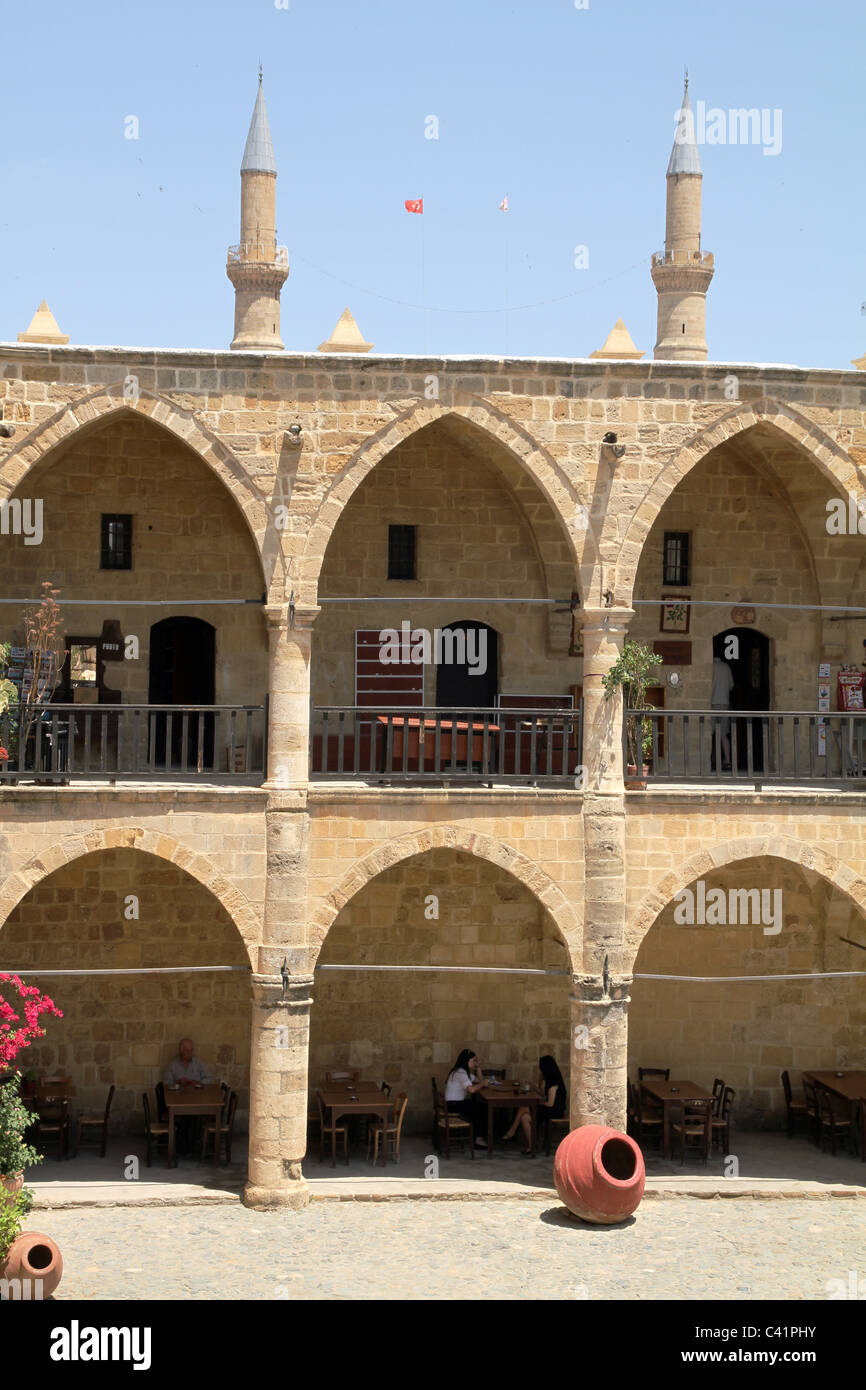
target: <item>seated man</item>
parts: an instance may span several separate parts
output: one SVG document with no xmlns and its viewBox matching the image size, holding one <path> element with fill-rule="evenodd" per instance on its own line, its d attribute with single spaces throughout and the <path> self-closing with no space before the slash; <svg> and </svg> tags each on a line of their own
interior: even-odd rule
<svg viewBox="0 0 866 1390">
<path fill-rule="evenodd" d="M 178 1085 L 182 1088 L 213 1082 L 213 1078 L 207 1067 L 194 1054 L 194 1044 L 190 1038 L 182 1038 L 179 1044 L 177 1054 L 164 1070 L 163 1083 L 166 1088 Z M 178 1116 L 175 1121 L 176 1150 L 178 1155 L 195 1154 L 201 1140 L 201 1118 L 196 1116 Z"/>
<path fill-rule="evenodd" d="M 213 1077 L 207 1068 L 194 1054 L 194 1044 L 190 1038 L 182 1038 L 179 1044 L 177 1056 L 165 1068 L 163 1080 L 166 1087 L 179 1084 L 183 1086 L 212 1083 Z"/>
</svg>

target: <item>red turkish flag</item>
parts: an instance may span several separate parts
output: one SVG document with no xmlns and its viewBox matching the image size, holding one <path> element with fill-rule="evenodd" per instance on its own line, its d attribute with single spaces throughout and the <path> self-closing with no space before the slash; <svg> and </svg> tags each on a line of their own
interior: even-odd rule
<svg viewBox="0 0 866 1390">
<path fill-rule="evenodd" d="M 410 213 L 423 214 L 423 198 L 418 199 L 414 199 L 406 200 L 404 204 L 406 210 Z"/>
</svg>

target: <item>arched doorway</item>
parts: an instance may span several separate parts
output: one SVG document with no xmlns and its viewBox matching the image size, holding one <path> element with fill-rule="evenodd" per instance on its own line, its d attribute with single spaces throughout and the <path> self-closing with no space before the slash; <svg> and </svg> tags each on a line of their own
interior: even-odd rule
<svg viewBox="0 0 866 1390">
<path fill-rule="evenodd" d="M 148 702 L 153 705 L 177 705 L 182 707 L 213 705 L 215 698 L 215 631 L 212 625 L 195 617 L 180 616 L 164 619 L 150 628 L 149 680 Z M 214 716 L 191 714 L 187 717 L 162 714 L 153 717 L 151 727 L 152 751 L 156 764 L 182 768 L 212 767 L 214 748 Z"/>
<path fill-rule="evenodd" d="M 730 707 L 732 711 L 758 710 L 769 711 L 771 698 L 770 641 L 768 636 L 750 627 L 731 627 L 713 637 L 713 656 L 726 660 L 734 680 L 730 695 Z M 762 721 L 758 718 L 750 720 L 733 719 L 731 731 L 731 751 L 735 766 L 742 771 L 748 768 L 750 734 L 752 766 L 755 771 L 763 771 L 765 763 L 764 730 Z"/>
<path fill-rule="evenodd" d="M 441 707 L 456 708 L 491 708 L 495 705 L 498 692 L 498 633 L 490 625 L 475 621 L 460 621 L 447 625 L 442 631 L 442 649 L 436 671 L 436 704 Z"/>
</svg>

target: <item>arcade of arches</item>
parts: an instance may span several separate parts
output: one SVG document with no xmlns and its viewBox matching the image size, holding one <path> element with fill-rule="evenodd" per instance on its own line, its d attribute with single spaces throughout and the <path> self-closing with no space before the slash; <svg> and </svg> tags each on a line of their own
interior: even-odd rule
<svg viewBox="0 0 866 1390">
<path fill-rule="evenodd" d="M 623 793 L 618 700 L 605 701 L 600 684 L 628 632 L 649 643 L 677 638 L 693 646 L 668 709 L 706 707 L 713 637 L 733 626 L 732 609 L 750 605 L 770 651 L 769 699 L 776 708 L 813 710 L 817 663 L 860 660 L 863 627 L 769 606 L 858 603 L 864 570 L 859 538 L 827 534 L 825 502 L 866 465 L 862 378 L 745 367 L 737 410 L 721 396 L 722 370 L 689 364 L 523 363 L 441 363 L 442 406 L 422 419 L 423 377 L 406 361 L 186 358 L 153 361 L 12 348 L 0 395 L 19 432 L 3 446 L 6 484 L 45 501 L 45 545 L 2 536 L 2 597 L 29 597 L 45 577 L 141 638 L 140 659 L 108 673 L 124 704 L 148 701 L 152 629 L 164 619 L 196 617 L 213 628 L 215 702 L 258 703 L 270 693 L 269 780 L 239 803 L 235 786 L 190 807 L 177 787 L 0 786 L 1 963 L 26 967 L 224 963 L 245 967 L 229 975 L 67 979 L 55 992 L 66 1016 L 32 1055 L 36 1066 L 74 1071 L 83 1105 L 98 1106 L 111 1079 L 117 1084 L 116 1126 L 138 1124 L 141 1098 L 183 1033 L 192 1033 L 202 1056 L 238 1093 L 251 1125 L 250 1176 L 254 1203 L 293 1201 L 302 1187 L 309 1084 L 341 1062 L 409 1089 L 415 1129 L 429 1124 L 429 1084 L 465 1045 L 511 1070 L 528 1071 L 541 1051 L 552 1051 L 568 1076 L 573 1119 L 624 1123 L 626 1066 L 665 1064 L 736 1085 L 743 1124 L 780 1124 L 782 1067 L 863 1064 L 861 980 L 697 985 L 630 976 L 857 971 L 866 898 L 862 791 L 809 787 L 760 793 L 694 787 Z M 354 632 L 406 619 L 430 629 L 461 621 L 487 623 L 499 634 L 497 694 L 556 696 L 583 686 L 585 786 L 380 786 L 374 779 L 324 786 L 309 776 L 309 706 L 354 704 Z M 783 892 L 783 928 L 675 924 L 669 892 L 632 940 L 630 906 L 701 855 L 707 885 Z M 685 593 L 714 606 L 693 610 L 688 634 L 663 633 L 658 620 L 665 532 L 688 533 L 692 566 Z M 130 410 L 53 440 L 97 390 L 119 393 L 118 371 L 136 370 L 172 430 Z M 536 978 L 314 971 L 319 964 L 504 964 L 564 972 Z M 88 855 L 87 836 L 144 819 L 182 846 L 177 863 L 119 846 Z M 99 517 L 112 512 L 133 514 L 134 568 L 107 573 L 99 567 Z M 417 578 L 387 580 L 388 525 L 417 526 Z M 456 837 L 398 863 L 397 840 L 443 825 Z M 553 925 L 555 889 L 584 935 L 571 960 Z M 732 868 L 711 858 L 721 839 L 754 840 L 754 854 Z M 80 857 L 43 872 L 32 864 L 74 834 Z M 183 856 L 207 858 L 220 884 L 212 893 L 183 868 Z M 568 596 L 581 592 L 585 657 L 573 650 Z M 219 469 L 239 477 L 261 549 Z M 807 861 L 816 844 L 836 868 L 832 884 Z M 601 443 L 611 429 L 628 450 L 616 465 Z M 271 526 L 273 499 L 289 499 L 286 531 Z M 380 854 L 376 875 L 352 885 L 352 873 Z M 193 598 L 250 600 L 205 611 Z M 491 858 L 472 853 L 473 836 L 490 836 Z M 424 702 L 436 703 L 435 672 L 425 671 Z M 783 824 L 790 855 L 767 848 Z M 129 894 L 140 898 L 138 919 L 123 916 Z M 574 1047 L 574 1024 L 584 1024 L 589 1047 Z M 538 876 L 509 872 L 521 854 Z M 548 608 L 496 600 L 566 600 Z"/>
</svg>

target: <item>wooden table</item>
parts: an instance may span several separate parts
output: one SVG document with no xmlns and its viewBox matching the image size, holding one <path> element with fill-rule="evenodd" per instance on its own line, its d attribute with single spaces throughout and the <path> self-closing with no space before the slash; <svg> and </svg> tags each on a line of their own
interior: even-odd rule
<svg viewBox="0 0 866 1390">
<path fill-rule="evenodd" d="M 849 1070 L 839 1073 L 832 1071 L 807 1071 L 802 1074 L 817 1085 L 821 1086 L 847 1101 L 856 1102 L 866 1096 L 866 1070 Z"/>
<path fill-rule="evenodd" d="M 405 738 L 407 771 L 447 771 L 449 764 L 465 765 L 484 762 L 484 723 L 457 720 L 379 715 L 376 722 L 382 737 L 381 771 L 399 771 L 398 760 L 402 767 Z M 494 739 L 501 729 L 498 723 L 490 723 L 486 726 L 489 736 L 487 742 L 488 762 L 492 765 L 494 758 Z M 387 768 L 387 738 L 389 721 L 392 729 L 391 769 Z M 439 731 L 439 760 L 436 766 L 436 732 L 438 726 Z"/>
<path fill-rule="evenodd" d="M 668 1160 L 671 1156 L 670 1131 L 670 1111 L 685 1101 L 700 1099 L 712 1099 L 712 1093 L 692 1081 L 676 1079 L 667 1082 L 662 1078 L 650 1078 L 640 1081 L 640 1087 L 663 1106 L 663 1156 Z"/>
<path fill-rule="evenodd" d="M 223 1092 L 219 1084 L 208 1084 L 200 1086 L 187 1085 L 178 1090 L 172 1090 L 169 1086 L 164 1087 L 164 1095 L 168 1118 L 168 1167 L 176 1166 L 175 1155 L 175 1117 L 178 1112 L 181 1117 L 194 1116 L 212 1116 L 215 1128 L 214 1163 L 216 1167 L 220 1150 L 219 1135 L 224 1104 Z"/>
<path fill-rule="evenodd" d="M 515 1090 L 513 1084 L 507 1082 L 494 1086 L 485 1086 L 477 1093 L 486 1102 L 488 1114 L 487 1153 L 488 1160 L 493 1158 L 493 1129 L 495 1110 L 505 1108 L 516 1109 L 522 1106 L 529 1108 L 531 1125 L 530 1156 L 536 1157 L 537 1123 L 537 1105 L 545 1098 L 533 1087 L 527 1094 L 520 1090 Z"/>
<path fill-rule="evenodd" d="M 331 1113 L 332 1132 L 331 1137 L 331 1166 L 336 1167 L 336 1128 L 338 1119 L 344 1115 L 375 1115 L 381 1118 L 385 1127 L 392 1120 L 394 1107 L 391 1099 L 373 1083 L 359 1082 L 355 1087 L 342 1083 L 327 1083 L 320 1091 L 322 1103 Z M 381 1163 L 385 1167 L 387 1146 L 383 1143 Z"/>
</svg>

